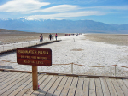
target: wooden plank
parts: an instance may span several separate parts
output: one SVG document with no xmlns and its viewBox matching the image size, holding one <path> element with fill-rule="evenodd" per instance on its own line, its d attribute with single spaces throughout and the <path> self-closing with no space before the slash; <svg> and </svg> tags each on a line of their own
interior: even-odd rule
<svg viewBox="0 0 128 96">
<path fill-rule="evenodd" d="M 83 85 L 84 81 L 82 77 L 81 79 L 79 76 L 77 87 L 76 90 L 76 94 L 74 95 L 79 96 L 83 96 L 84 95 L 83 90 Z"/>
<path fill-rule="evenodd" d="M 26 74 L 26 77 L 20 78 L 22 79 L 14 83 L 16 84 L 12 87 L 13 91 L 8 95 L 13 96 L 15 96 L 17 94 L 19 94 L 17 93 L 21 90 L 23 90 L 23 88 L 27 85 L 23 84 L 27 81 L 29 80 L 27 79 L 31 78 L 30 75 L 32 74 L 28 73 L 30 74 Z"/>
<path fill-rule="evenodd" d="M 25 77 L 22 77 L 20 81 L 17 81 L 17 84 L 18 84 L 17 89 L 19 86 L 24 84 L 24 85 L 27 85 L 27 83 L 26 83 L 29 79 L 32 78 L 32 75 L 30 73 L 25 73 L 25 75 L 24 75 Z M 26 75 L 26 76 L 25 75 Z"/>
<path fill-rule="evenodd" d="M 119 96 L 124 96 L 123 92 L 120 87 L 119 84 L 118 84 L 116 79 L 111 79 L 111 81 L 113 84 L 115 88 L 118 95 Z"/>
<path fill-rule="evenodd" d="M 16 78 L 16 77 L 21 75 L 21 73 L 18 73 L 12 76 L 11 74 L 11 76 L 9 79 L 5 79 L 2 83 L 4 84 L 0 87 L 0 90 L 4 90 L 4 88 L 5 88 L 13 82 Z M 22 75 L 24 75 L 23 73 Z"/>
<path fill-rule="evenodd" d="M 2 80 L 9 78 L 11 77 L 9 76 L 12 76 L 17 73 L 9 72 L 5 72 L 5 74 L 1 77 L 0 78 L 0 79 L 4 79 Z"/>
<path fill-rule="evenodd" d="M 24 87 L 24 85 L 19 86 L 21 87 L 17 87 L 19 88 L 15 90 L 14 89 L 12 93 L 8 94 L 8 96 L 16 96 L 20 90 L 22 90 Z M 21 96 L 21 95 L 20 94 L 20 96 Z"/>
<path fill-rule="evenodd" d="M 7 75 L 6 73 L 6 77 L 4 77 L 0 78 L 0 83 L 2 83 L 6 81 L 6 80 L 10 80 L 13 76 L 17 74 L 16 72 L 8 72 L 10 73 L 7 72 L 6 71 Z"/>
<path fill-rule="evenodd" d="M 47 87 L 46 87 L 50 82 L 54 82 L 51 80 L 55 77 L 53 75 L 49 75 L 45 80 L 40 86 L 40 90 L 38 96 L 44 96 L 46 93 Z M 31 95 L 33 95 L 32 93 Z"/>
<path fill-rule="evenodd" d="M 128 88 L 128 79 L 123 79 L 123 81 L 126 87 Z"/>
<path fill-rule="evenodd" d="M 62 95 L 60 96 L 65 96 L 67 95 L 72 96 L 72 94 L 78 96 L 86 96 L 90 95 L 93 96 L 91 93 L 91 91 L 93 94 L 95 89 L 96 94 L 93 95 L 101 96 L 110 96 L 107 94 L 110 94 L 112 96 L 127 96 L 128 92 L 128 80 L 126 79 L 118 79 L 100 78 L 84 78 L 70 77 L 64 76 L 64 79 L 63 76 L 54 76 L 54 78 L 52 74 L 51 76 L 41 74 L 41 75 L 38 76 L 38 78 L 41 90 L 33 91 L 32 88 L 32 81 L 31 74 L 27 73 L 5 72 L 7 73 L 5 77 L 6 79 L 1 78 L 3 82 L 0 83 L 0 96 L 21 96 L 25 95 L 28 96 L 30 95 L 33 96 L 37 95 L 42 96 L 46 95 L 46 93 L 49 93 L 47 94 L 48 96 L 50 95 L 57 96 Z M 104 93 L 103 94 L 101 90 L 103 90 Z M 29 94 L 25 93 L 28 92 Z M 87 92 L 89 92 L 90 90 L 90 93 Z M 76 79 L 73 79 L 74 78 Z"/>
<path fill-rule="evenodd" d="M 7 72 L 1 72 L 0 70 L 0 78 L 4 78 L 2 77 L 5 76 L 9 73 Z"/>
<path fill-rule="evenodd" d="M 89 78 L 84 78 L 83 91 L 84 96 L 88 96 L 89 94 Z"/>
<path fill-rule="evenodd" d="M 62 90 L 63 89 L 66 82 L 68 78 L 69 77 L 65 76 L 64 77 L 60 83 L 57 89 L 55 90 L 54 95 L 59 96 Z"/>
<path fill-rule="evenodd" d="M 7 83 L 3 86 L 2 85 L 3 88 L 0 93 L 3 95 L 8 95 L 10 91 L 11 93 L 12 90 L 11 89 L 13 85 L 13 83 L 17 81 L 18 79 L 19 78 L 23 76 L 25 74 L 20 73 L 17 77 L 18 78 L 14 78 L 16 77 L 16 75 L 12 77 L 12 79 Z M 6 92 L 7 91 L 9 92 Z"/>
<path fill-rule="evenodd" d="M 104 95 L 105 96 L 110 96 L 110 94 L 107 83 L 106 84 L 105 78 L 100 78 L 100 80 L 102 88 Z"/>
<path fill-rule="evenodd" d="M 27 85 L 23 88 L 24 92 L 23 91 L 20 91 L 17 95 L 18 96 L 18 94 L 23 94 L 24 95 L 24 94 L 27 94 L 28 96 L 31 95 L 35 91 L 32 89 L 32 78 L 29 79 L 29 80 L 26 82 Z M 44 75 L 41 74 L 41 75 L 38 75 L 38 80 L 39 82 L 38 83 L 41 84 L 42 81 L 44 80 L 42 78 Z M 23 94 L 23 93 L 25 93 Z M 32 75 L 32 74 L 31 74 Z M 42 80 L 42 81 L 41 80 Z M 27 92 L 28 91 L 28 92 Z"/>
<path fill-rule="evenodd" d="M 103 96 L 103 92 L 100 80 L 98 79 L 100 78 L 96 78 L 94 79 L 95 81 L 96 91 L 96 95 L 99 96 Z"/>
<path fill-rule="evenodd" d="M 73 79 L 73 77 L 69 77 L 65 85 L 64 86 L 63 90 L 61 91 L 60 96 L 67 96 L 68 94 L 69 89 Z"/>
<path fill-rule="evenodd" d="M 48 75 L 39 75 L 39 77 L 42 76 L 42 77 L 37 79 L 40 80 L 38 82 L 41 88 L 41 84 L 48 78 Z M 32 91 L 30 95 L 33 96 L 38 95 L 41 90 L 42 89 L 39 89 L 34 91 L 33 89 L 33 93 Z M 28 93 L 27 95 L 29 95 Z"/>
<path fill-rule="evenodd" d="M 29 84 L 24 87 L 23 85 L 23 90 L 18 89 L 20 90 L 18 92 L 15 96 L 19 96 L 19 95 L 23 96 L 26 95 L 27 91 L 28 91 L 32 90 L 31 93 L 33 91 L 32 87 L 32 84 Z M 30 88 L 24 89 L 26 86 L 30 86 Z M 32 80 L 31 81 L 32 83 Z M 28 94 L 28 96 L 29 96 L 29 95 Z"/>
<path fill-rule="evenodd" d="M 17 94 L 17 90 L 16 89 L 18 88 L 22 88 L 22 87 L 17 87 L 20 86 L 18 85 L 19 82 L 22 82 L 22 81 L 24 78 L 27 78 L 28 77 L 28 74 L 25 74 L 24 76 L 20 77 L 19 78 L 16 78 L 14 82 L 12 82 L 10 85 L 9 84 L 7 88 L 8 88 L 8 92 L 5 92 L 4 94 L 1 95 L 7 95 L 7 94 L 9 95 L 12 96 Z M 13 95 L 10 95 L 11 92 Z M 15 89 L 16 91 L 14 91 Z M 13 93 L 13 91 L 15 92 Z M 19 89 L 22 90 L 22 89 Z M 21 79 L 20 78 L 21 78 Z M 23 78 L 23 79 L 22 78 Z M 24 82 L 23 82 L 24 83 Z M 15 93 L 15 94 L 14 94 Z"/>
<path fill-rule="evenodd" d="M 39 81 L 38 82 L 40 85 L 40 87 L 42 83 L 47 79 L 48 75 L 42 75 L 42 78 L 38 79 Z M 41 90 L 41 89 L 37 90 L 36 90 L 31 93 L 31 96 L 33 96 L 38 95 Z"/>
<path fill-rule="evenodd" d="M 48 91 L 47 90 L 46 96 L 51 96 L 49 95 L 54 94 L 54 92 L 57 88 L 59 85 L 61 81 L 64 77 L 60 76 L 59 75 L 59 79 L 58 77 L 57 79 Z"/>
<path fill-rule="evenodd" d="M 58 76 L 54 76 L 51 80 L 47 85 L 48 86 L 44 86 L 46 87 L 42 90 L 46 92 L 43 92 L 44 95 L 48 94 L 47 91 L 50 90 L 50 89 L 54 83 L 57 79 L 58 78 L 60 78 Z M 50 94 L 50 93 L 49 92 L 49 94 Z M 42 95 L 42 94 L 41 93 L 41 95 Z"/>
<path fill-rule="evenodd" d="M 108 86 L 108 88 L 110 92 L 111 96 L 118 96 L 118 95 L 112 83 L 110 78 L 106 78 L 106 82 Z"/>
<path fill-rule="evenodd" d="M 2 84 L 0 88 L 0 90 L 4 89 L 4 87 L 8 85 L 8 83 L 9 85 L 12 80 L 13 79 L 20 74 L 18 74 L 17 72 L 17 74 L 8 76 L 9 77 L 11 78 L 5 78 L 4 81 L 0 82 Z"/>
<path fill-rule="evenodd" d="M 74 77 L 72 82 L 70 86 L 70 89 L 68 93 L 68 96 L 74 96 L 76 94 L 76 90 L 78 78 L 76 77 Z"/>
<path fill-rule="evenodd" d="M 29 90 L 30 94 L 27 94 L 29 96 L 34 90 L 32 89 L 32 80 L 31 76 L 32 78 L 32 74 L 30 75 L 31 77 L 30 76 L 29 80 L 26 80 L 28 81 L 23 84 L 28 84 L 22 89 L 24 90 L 20 90 L 16 96 L 20 96 L 27 95 L 25 93 Z M 38 76 L 39 84 L 41 82 L 41 78 L 45 75 L 40 75 Z M 30 90 L 30 87 L 28 89 L 27 86 L 30 86 L 31 86 L 31 88 Z M 30 84 L 30 82 L 31 82 L 31 83 Z M 31 90 L 31 92 L 30 91 Z"/>
<path fill-rule="evenodd" d="M 18 88 L 18 86 L 19 86 L 25 82 L 25 81 L 29 79 L 31 74 L 29 73 L 25 73 L 24 75 L 18 78 L 17 79 L 16 81 L 11 84 L 13 84 L 17 85 L 16 88 Z"/>
<path fill-rule="evenodd" d="M 117 79 L 117 82 L 122 90 L 124 94 L 124 96 L 127 96 L 128 94 L 128 89 L 123 82 L 123 80 L 121 79 Z"/>
<path fill-rule="evenodd" d="M 94 78 L 89 78 L 89 82 L 90 80 L 89 85 L 89 96 L 96 96 L 95 89 Z"/>
</svg>

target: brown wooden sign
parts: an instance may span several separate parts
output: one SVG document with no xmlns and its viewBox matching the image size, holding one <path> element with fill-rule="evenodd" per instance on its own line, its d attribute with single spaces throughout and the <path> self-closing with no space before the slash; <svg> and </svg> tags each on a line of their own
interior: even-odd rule
<svg viewBox="0 0 128 96">
<path fill-rule="evenodd" d="M 18 64 L 25 65 L 40 66 L 52 66 L 52 50 L 49 48 L 17 48 L 17 60 Z"/>
</svg>

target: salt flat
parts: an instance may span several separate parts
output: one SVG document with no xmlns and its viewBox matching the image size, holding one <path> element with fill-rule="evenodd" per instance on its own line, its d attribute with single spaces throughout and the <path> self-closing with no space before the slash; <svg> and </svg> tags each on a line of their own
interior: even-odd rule
<svg viewBox="0 0 128 96">
<path fill-rule="evenodd" d="M 117 65 L 117 76 L 127 76 L 128 74 L 128 69 L 125 67 L 120 67 L 123 66 L 127 66 L 128 62 L 128 46 L 123 45 L 123 46 L 116 45 L 103 42 L 99 42 L 91 41 L 87 38 L 89 36 L 84 35 L 80 35 L 78 36 L 63 36 L 59 37 L 63 41 L 59 42 L 56 42 L 38 47 L 39 48 L 51 48 L 53 53 L 52 52 L 53 58 L 53 66 L 47 67 L 44 66 L 38 67 L 38 71 L 41 72 L 56 72 L 67 73 L 71 73 L 71 67 L 70 63 L 78 64 L 73 66 L 73 73 L 80 74 L 99 75 L 106 75 L 113 76 L 115 71 L 115 67 L 111 65 Z M 14 69 L 19 70 L 27 71 L 31 71 L 31 66 L 18 65 L 17 62 L 17 57 L 16 53 L 10 53 L 12 54 L 4 55 L 0 56 L 0 65 L 3 66 L 12 66 Z M 80 66 L 77 65 L 82 65 Z"/>
</svg>

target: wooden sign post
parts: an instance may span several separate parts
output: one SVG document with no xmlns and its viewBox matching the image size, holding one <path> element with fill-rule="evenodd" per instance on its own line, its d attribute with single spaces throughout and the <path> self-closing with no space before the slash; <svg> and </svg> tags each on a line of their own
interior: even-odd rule
<svg viewBox="0 0 128 96">
<path fill-rule="evenodd" d="M 38 76 L 37 71 L 38 73 L 37 69 L 37 66 L 52 66 L 52 50 L 49 48 L 17 48 L 17 60 L 18 64 L 23 65 L 31 65 L 32 67 L 32 76 L 33 86 L 33 90 L 37 90 L 38 88 Z"/>
<path fill-rule="evenodd" d="M 33 90 L 37 90 L 38 88 L 38 77 L 37 70 L 37 66 L 32 66 L 32 76 L 33 86 Z"/>
</svg>

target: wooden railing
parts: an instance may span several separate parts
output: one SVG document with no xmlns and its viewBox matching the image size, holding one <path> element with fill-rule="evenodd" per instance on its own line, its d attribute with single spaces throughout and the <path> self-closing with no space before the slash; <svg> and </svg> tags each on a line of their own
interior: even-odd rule
<svg viewBox="0 0 128 96">
<path fill-rule="evenodd" d="M 115 65 L 107 66 L 94 66 L 82 65 L 76 64 L 72 62 L 73 63 L 65 64 L 51 64 L 53 65 L 49 67 L 45 66 L 38 66 L 38 70 L 39 68 L 38 72 L 55 72 L 62 73 L 66 74 L 64 73 L 79 74 L 89 75 L 100 76 L 112 76 L 117 77 L 121 76 L 124 77 L 128 77 L 128 66 L 119 66 Z M 31 66 L 27 66 L 30 67 L 30 68 L 27 69 L 29 70 L 26 70 L 27 67 L 23 65 L 24 66 L 13 64 L 16 66 L 11 66 L 15 68 L 13 69 L 14 71 L 16 67 L 17 70 L 21 71 L 31 71 L 31 70 Z M 12 62 L 9 60 L 2 60 L 3 62 L 16 63 L 18 62 Z"/>
<path fill-rule="evenodd" d="M 36 45 L 45 43 L 49 42 L 53 42 L 54 40 L 51 41 L 47 39 L 45 39 L 41 42 L 38 40 L 30 41 L 22 42 L 12 43 L 0 45 L 0 53 L 4 51 L 11 50 L 18 48 L 22 48 L 29 47 Z M 61 40 L 59 37 L 58 40 Z"/>
<path fill-rule="evenodd" d="M 116 76 L 114 77 L 120 76 L 124 76 L 124 77 L 128 76 L 128 66 L 119 66 L 115 65 L 107 66 L 90 66 L 82 65 L 71 63 L 67 64 L 52 64 L 56 66 L 58 65 L 62 65 L 60 66 L 65 65 L 70 65 L 70 72 L 73 74 L 80 74 L 95 75 L 100 75 L 103 74 L 101 75 L 108 76 Z M 83 73 L 75 72 L 73 71 L 77 70 L 78 65 L 79 66 L 85 68 L 82 70 L 86 69 L 87 67 L 91 70 L 90 71 L 88 74 L 87 69 L 84 73 L 84 70 Z M 97 68 L 97 71 L 94 69 Z M 99 71 L 102 70 L 102 72 Z M 76 68 L 74 67 L 77 66 Z M 91 71 L 94 70 L 96 71 Z M 100 74 L 98 74 L 99 72 Z M 110 70 L 107 70 L 108 69 Z"/>
</svg>

